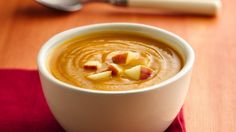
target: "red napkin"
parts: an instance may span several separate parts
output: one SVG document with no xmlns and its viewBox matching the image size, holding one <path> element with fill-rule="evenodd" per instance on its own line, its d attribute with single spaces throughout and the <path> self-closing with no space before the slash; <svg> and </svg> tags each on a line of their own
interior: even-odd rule
<svg viewBox="0 0 236 132">
<path fill-rule="evenodd" d="M 63 129 L 54 118 L 49 109 L 44 98 L 39 78 L 38 71 L 34 70 L 30 71 L 31 70 L 0 70 L 0 129 L 1 132 L 42 132 L 63 132 Z M 177 117 L 166 131 L 167 132 L 186 132 L 185 127 L 183 115 L 183 111 L 181 110 Z"/>
</svg>

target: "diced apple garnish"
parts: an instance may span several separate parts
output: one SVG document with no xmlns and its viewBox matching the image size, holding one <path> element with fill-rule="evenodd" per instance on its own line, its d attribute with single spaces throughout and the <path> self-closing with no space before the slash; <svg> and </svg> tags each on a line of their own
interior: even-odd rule
<svg viewBox="0 0 236 132">
<path fill-rule="evenodd" d="M 140 75 L 140 80 L 145 80 L 152 76 L 152 75 L 154 71 L 150 68 L 143 66 L 141 66 Z"/>
<path fill-rule="evenodd" d="M 96 70 L 100 68 L 101 68 L 102 64 L 98 61 L 87 61 L 84 65 L 83 67 L 86 69 L 91 69 Z"/>
<path fill-rule="evenodd" d="M 112 57 L 112 61 L 117 64 L 127 64 L 131 62 L 133 60 L 137 59 L 139 56 L 139 54 L 135 52 L 126 52 L 128 53 L 124 53 L 118 54 Z"/>
<path fill-rule="evenodd" d="M 127 59 L 127 55 L 129 54 L 126 53 L 120 53 L 122 54 L 118 54 L 112 57 L 112 61 L 117 64 L 125 64 Z"/>
<path fill-rule="evenodd" d="M 131 61 L 136 60 L 139 58 L 139 53 L 135 52 L 128 52 L 127 59 L 126 60 L 126 64 L 129 64 Z"/>
<path fill-rule="evenodd" d="M 108 69 L 112 71 L 112 75 L 119 75 L 122 71 L 122 69 L 119 65 L 115 64 L 109 64 L 108 67 Z"/>
<path fill-rule="evenodd" d="M 136 66 L 126 70 L 124 72 L 128 77 L 135 80 L 139 80 L 140 78 L 140 73 L 141 69 L 140 71 L 141 67 L 140 65 L 138 66 Z"/>
<path fill-rule="evenodd" d="M 152 69 L 145 66 L 139 65 L 134 67 L 133 67 L 129 69 L 125 70 L 125 74 L 130 78 L 134 80 L 143 80 L 147 79 L 152 76 L 153 72 L 153 71 Z"/>
<path fill-rule="evenodd" d="M 106 71 L 102 72 L 94 74 L 87 76 L 88 79 L 96 81 L 101 80 L 106 80 L 110 78 L 111 78 L 112 72 L 113 71 Z"/>
</svg>

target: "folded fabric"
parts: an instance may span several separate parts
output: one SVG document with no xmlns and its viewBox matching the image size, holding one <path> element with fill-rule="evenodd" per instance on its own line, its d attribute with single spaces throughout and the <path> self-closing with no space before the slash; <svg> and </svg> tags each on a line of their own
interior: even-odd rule
<svg viewBox="0 0 236 132">
<path fill-rule="evenodd" d="M 63 128 L 60 126 L 51 113 L 48 107 L 44 98 L 39 78 L 38 71 L 34 70 L 2 69 L 0 72 L 0 131 L 3 132 L 64 132 Z M 167 132 L 186 132 L 185 127 L 182 109 L 176 118 L 166 131 Z"/>
</svg>

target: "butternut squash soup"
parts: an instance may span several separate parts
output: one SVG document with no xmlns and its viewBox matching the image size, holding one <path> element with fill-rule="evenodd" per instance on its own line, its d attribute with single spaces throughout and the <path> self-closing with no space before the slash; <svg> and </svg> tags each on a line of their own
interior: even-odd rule
<svg viewBox="0 0 236 132">
<path fill-rule="evenodd" d="M 111 32 L 100 32 L 78 36 L 60 44 L 52 50 L 49 56 L 49 68 L 54 77 L 61 81 L 81 88 L 98 90 L 115 91 L 136 89 L 143 88 L 159 83 L 173 76 L 181 70 L 183 63 L 181 56 L 171 47 L 167 44 L 158 40 L 143 35 L 125 32 Z"/>
</svg>

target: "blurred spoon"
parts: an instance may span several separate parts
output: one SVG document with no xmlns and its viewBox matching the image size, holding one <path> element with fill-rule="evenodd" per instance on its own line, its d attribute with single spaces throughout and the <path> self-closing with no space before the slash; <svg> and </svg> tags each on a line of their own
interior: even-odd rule
<svg viewBox="0 0 236 132">
<path fill-rule="evenodd" d="M 103 2 L 113 4 L 113 5 L 124 6 L 136 7 L 154 9 L 160 11 L 164 11 L 172 13 L 183 14 L 192 14 L 211 15 L 215 15 L 221 7 L 221 1 L 219 0 L 36 0 L 36 2 L 37 2 L 47 7 L 48 7 L 59 10 L 70 12 L 76 11 L 81 9 L 82 8 L 82 4 L 93 2 Z"/>
</svg>

